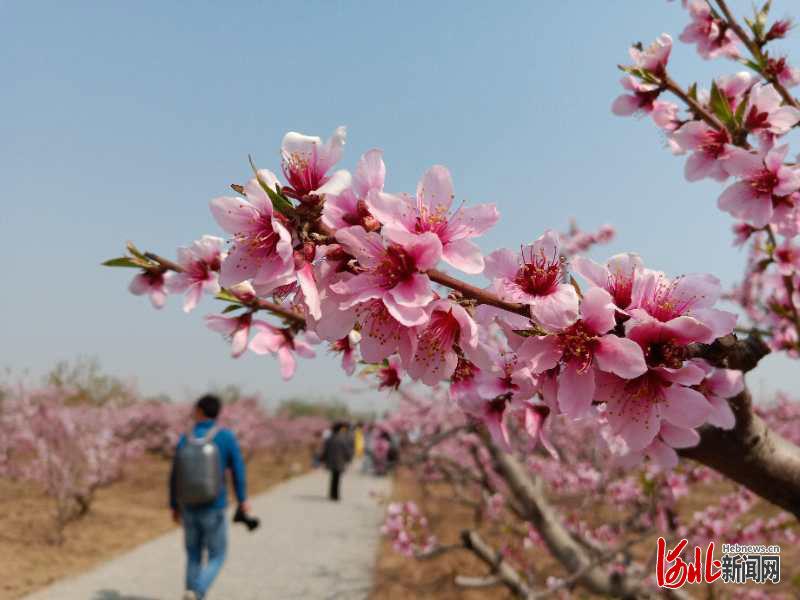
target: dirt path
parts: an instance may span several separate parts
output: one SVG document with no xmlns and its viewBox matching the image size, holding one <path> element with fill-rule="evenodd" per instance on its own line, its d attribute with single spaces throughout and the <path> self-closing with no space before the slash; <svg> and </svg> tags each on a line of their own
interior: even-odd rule
<svg viewBox="0 0 800 600">
<path fill-rule="evenodd" d="M 354 467 L 343 479 L 343 500 L 339 503 L 331 503 L 324 497 L 327 487 L 327 473 L 319 470 L 290 480 L 253 499 L 253 510 L 262 520 L 262 527 L 251 535 L 240 525 L 232 526 L 228 559 L 222 573 L 209 594 L 208 600 L 265 600 L 270 599 L 345 600 L 366 598 L 370 590 L 383 510 L 374 494 L 388 497 L 391 490 L 390 480 L 362 476 Z M 156 539 L 79 577 L 66 580 L 29 596 L 25 600 L 171 600 L 180 598 L 182 591 L 184 560 L 181 532 L 175 532 Z"/>
</svg>

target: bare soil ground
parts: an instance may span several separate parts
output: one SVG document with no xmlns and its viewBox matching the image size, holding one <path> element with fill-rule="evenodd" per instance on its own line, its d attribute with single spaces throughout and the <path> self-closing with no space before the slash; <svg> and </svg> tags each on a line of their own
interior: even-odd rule
<svg viewBox="0 0 800 600">
<path fill-rule="evenodd" d="M 75 575 L 164 533 L 174 528 L 167 506 L 166 486 L 169 464 L 164 458 L 147 456 L 129 466 L 123 480 L 98 492 L 89 514 L 82 519 L 66 526 L 63 544 L 55 544 L 53 525 L 54 504 L 39 489 L 31 485 L 0 480 L 0 600 L 15 599 L 66 576 Z M 248 462 L 248 481 L 250 493 L 255 494 L 308 469 L 310 451 L 304 447 L 281 452 L 265 451 L 255 454 Z"/>
<path fill-rule="evenodd" d="M 393 550 L 390 542 L 384 538 L 376 564 L 376 574 L 371 600 L 404 600 L 410 598 L 446 600 L 497 600 L 514 598 L 504 587 L 468 590 L 454 585 L 455 575 L 484 576 L 489 574 L 489 568 L 467 550 L 457 550 L 429 560 L 420 561 L 402 556 Z M 420 485 L 409 471 L 401 469 L 395 477 L 392 501 L 415 500 L 431 525 L 431 530 L 444 545 L 457 543 L 462 528 L 475 526 L 474 514 L 471 509 L 454 501 L 454 494 L 447 483 Z M 787 598 L 800 598 L 800 547 L 791 547 L 783 543 L 781 558 L 781 585 L 752 586 L 757 590 L 772 595 L 782 594 Z M 544 550 L 535 547 L 527 551 L 526 562 L 534 564 L 535 580 L 540 589 L 549 575 L 564 577 L 565 573 Z M 689 515 L 705 507 L 717 497 L 732 490 L 729 483 L 705 488 L 682 500 L 679 505 L 679 514 Z M 480 528 L 482 536 L 499 549 L 508 538 L 519 538 L 516 534 L 509 534 L 503 523 L 484 523 Z M 654 557 L 656 542 L 654 536 L 634 547 L 634 556 L 643 563 Z M 714 598 L 730 598 L 732 590 L 742 587 L 715 582 L 712 586 Z M 752 516 L 771 517 L 777 513 L 777 509 L 763 501 L 754 510 Z M 709 597 L 709 586 L 689 586 L 694 597 L 702 598 Z M 587 598 L 597 597 L 581 591 L 576 597 Z M 715 549 L 715 555 L 719 558 L 720 549 Z M 775 541 L 763 540 L 764 545 Z"/>
</svg>

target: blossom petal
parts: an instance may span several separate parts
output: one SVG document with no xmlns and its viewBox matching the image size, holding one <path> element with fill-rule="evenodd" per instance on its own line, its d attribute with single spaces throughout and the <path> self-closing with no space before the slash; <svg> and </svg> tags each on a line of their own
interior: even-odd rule
<svg viewBox="0 0 800 600">
<path fill-rule="evenodd" d="M 484 260 L 480 248 L 474 243 L 466 239 L 458 239 L 444 244 L 442 252 L 442 259 L 451 266 L 468 274 L 478 274 L 482 272 L 484 268 Z"/>
<path fill-rule="evenodd" d="M 613 373 L 625 379 L 632 379 L 645 373 L 647 368 L 642 349 L 637 343 L 632 340 L 609 334 L 600 338 L 594 350 L 594 357 L 597 367 L 603 371 Z"/>
<path fill-rule="evenodd" d="M 699 391 L 677 384 L 673 384 L 664 390 L 665 401 L 661 403 L 662 417 L 677 427 L 690 428 L 698 427 L 705 422 L 711 410 L 711 406 L 706 398 Z"/>
<path fill-rule="evenodd" d="M 563 367 L 558 379 L 558 404 L 561 411 L 572 418 L 579 418 L 585 415 L 591 406 L 595 389 L 595 380 L 594 369 L 590 368 L 580 371 L 574 362 L 569 362 Z"/>
</svg>

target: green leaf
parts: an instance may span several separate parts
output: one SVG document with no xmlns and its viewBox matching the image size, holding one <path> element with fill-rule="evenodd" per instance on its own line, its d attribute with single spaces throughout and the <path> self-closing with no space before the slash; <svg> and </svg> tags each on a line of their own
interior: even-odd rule
<svg viewBox="0 0 800 600">
<path fill-rule="evenodd" d="M 710 101 L 710 106 L 715 115 L 721 120 L 724 125 L 730 129 L 735 128 L 734 114 L 733 113 L 727 98 L 723 93 L 721 93 L 715 82 L 712 82 Z"/>
<path fill-rule="evenodd" d="M 735 123 L 737 128 L 741 128 L 743 126 L 745 113 L 748 103 L 746 99 L 742 99 L 737 107 L 735 115 Z"/>
<path fill-rule="evenodd" d="M 294 212 L 294 208 L 288 199 L 276 188 L 275 190 L 271 189 L 267 183 L 262 179 L 254 162 L 252 156 L 248 156 L 251 167 L 259 184 L 269 197 L 275 209 L 287 216 L 291 216 Z"/>
<path fill-rule="evenodd" d="M 758 73 L 762 73 L 764 66 L 752 60 L 748 59 L 742 62 L 749 68 Z"/>
<path fill-rule="evenodd" d="M 698 101 L 697 90 L 697 83 L 695 82 L 691 84 L 691 85 L 688 89 L 687 93 L 688 97 L 696 101 Z"/>
<path fill-rule="evenodd" d="M 141 251 L 139 251 L 137 247 L 131 241 L 127 241 L 126 246 L 127 250 L 134 256 L 144 261 L 147 261 L 147 259 Z"/>
<path fill-rule="evenodd" d="M 230 304 L 222 310 L 222 314 L 226 314 L 242 308 L 244 308 L 244 306 L 240 304 Z"/>
<path fill-rule="evenodd" d="M 119 257 L 112 259 L 108 260 L 102 263 L 101 262 L 102 266 L 111 267 L 143 268 L 145 268 L 149 265 L 130 257 Z"/>
<path fill-rule="evenodd" d="M 228 291 L 224 289 L 216 294 L 215 298 L 219 300 L 235 303 L 240 303 L 239 299 Z"/>
</svg>

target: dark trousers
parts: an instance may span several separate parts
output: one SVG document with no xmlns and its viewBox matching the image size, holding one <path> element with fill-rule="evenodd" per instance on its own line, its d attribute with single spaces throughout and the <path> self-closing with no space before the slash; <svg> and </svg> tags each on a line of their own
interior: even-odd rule
<svg viewBox="0 0 800 600">
<path fill-rule="evenodd" d="M 339 500 L 340 481 L 341 475 L 341 471 L 335 470 L 330 471 L 331 474 L 329 492 L 329 498 L 332 500 Z"/>
</svg>

